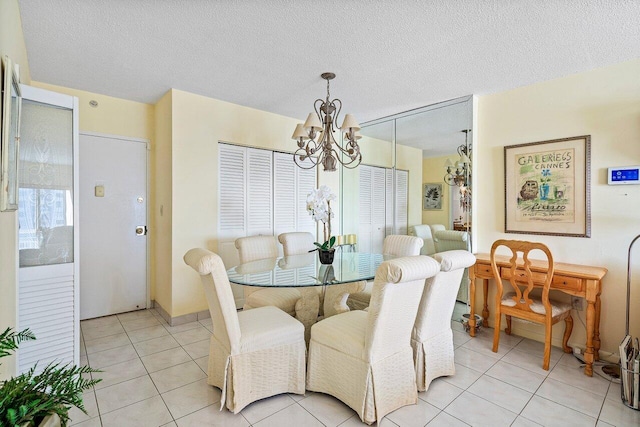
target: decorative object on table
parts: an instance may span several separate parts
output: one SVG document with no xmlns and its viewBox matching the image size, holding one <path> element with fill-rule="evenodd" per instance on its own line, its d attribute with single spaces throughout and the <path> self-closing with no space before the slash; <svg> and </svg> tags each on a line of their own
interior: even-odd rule
<svg viewBox="0 0 640 427">
<path fill-rule="evenodd" d="M 314 221 L 323 223 L 323 233 L 324 243 L 314 242 L 318 249 L 321 264 L 332 264 L 335 250 L 336 237 L 331 235 L 331 219 L 333 215 L 330 204 L 331 201 L 336 199 L 336 196 L 328 186 L 324 185 L 319 188 L 312 190 L 307 197 L 307 209 Z"/>
<path fill-rule="evenodd" d="M 37 365 L 26 372 L 0 383 L 0 425 L 5 426 L 54 426 L 65 425 L 69 421 L 68 412 L 71 406 L 75 406 L 86 414 L 82 399 L 82 392 L 92 387 L 102 380 L 86 380 L 81 375 L 99 371 L 84 366 L 80 367 L 52 362 L 37 374 Z M 20 342 L 35 339 L 35 335 L 28 329 L 17 333 L 8 327 L 4 332 L 0 333 L 0 357 L 8 356 L 17 349 Z"/>
<path fill-rule="evenodd" d="M 322 163 L 325 171 L 335 171 L 337 162 L 348 168 L 355 168 L 361 163 L 362 157 L 357 141 L 362 136 L 357 133 L 361 128 L 351 113 L 345 115 L 342 125 L 339 129 L 336 124 L 342 107 L 341 99 L 330 100 L 329 82 L 336 77 L 334 73 L 327 72 L 320 75 L 327 81 L 327 92 L 325 100 L 317 99 L 314 103 L 315 112 L 309 113 L 308 117 L 304 124 L 298 123 L 291 138 L 297 141 L 298 148 L 294 154 L 294 161 L 296 165 L 304 169 L 310 169 Z M 343 147 L 334 139 L 334 134 L 338 128 L 345 138 Z M 302 162 L 308 159 L 311 161 L 311 166 L 307 168 Z"/>
<path fill-rule="evenodd" d="M 443 193 L 442 184 L 436 183 L 424 183 L 423 186 L 423 210 L 442 210 L 442 201 Z"/>
<path fill-rule="evenodd" d="M 18 171 L 20 130 L 21 94 L 18 74 L 11 60 L 6 55 L 2 61 L 2 109 L 0 158 L 0 211 L 15 211 L 18 207 Z"/>
<path fill-rule="evenodd" d="M 590 237 L 591 230 L 590 199 L 590 135 L 508 146 L 504 146 L 505 178 L 505 232 L 580 237 Z"/>
<path fill-rule="evenodd" d="M 627 284 L 626 304 L 626 328 L 625 337 L 619 346 L 620 356 L 621 396 L 624 405 L 636 410 L 640 410 L 640 345 L 637 337 L 634 339 L 630 334 L 629 324 L 630 314 L 631 280 L 631 255 L 632 249 L 636 241 L 640 240 L 640 234 L 632 240 L 628 250 Z"/>
<path fill-rule="evenodd" d="M 460 131 L 465 134 L 465 143 L 457 147 L 457 152 L 460 157 L 455 163 L 448 158 L 445 163 L 446 172 L 444 178 L 444 182 L 449 185 L 458 187 L 460 194 L 460 207 L 463 212 L 468 212 L 470 208 L 471 204 L 471 147 L 468 143 L 468 135 L 472 130 L 467 129 Z"/>
</svg>

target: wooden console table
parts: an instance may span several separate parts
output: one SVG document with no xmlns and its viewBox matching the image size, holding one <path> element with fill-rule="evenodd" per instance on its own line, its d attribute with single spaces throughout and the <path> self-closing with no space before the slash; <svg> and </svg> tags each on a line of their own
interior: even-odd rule
<svg viewBox="0 0 640 427">
<path fill-rule="evenodd" d="M 600 340 L 599 333 L 600 314 L 601 306 L 600 296 L 602 289 L 601 280 L 607 272 L 607 268 L 563 263 L 555 263 L 555 270 L 551 286 L 551 290 L 558 290 L 568 294 L 584 298 L 587 302 L 586 317 L 586 348 L 584 356 L 586 364 L 584 373 L 590 377 L 593 373 L 593 362 L 599 359 Z M 470 284 L 470 335 L 475 337 L 475 319 L 474 315 L 475 293 L 475 279 L 483 279 L 483 291 L 484 303 L 482 312 L 483 326 L 488 327 L 489 308 L 487 303 L 488 297 L 488 288 L 489 280 L 494 278 L 490 262 L 490 254 L 476 254 L 476 264 L 469 268 Z M 509 278 L 508 256 L 497 255 L 497 263 L 500 270 L 501 277 L 505 279 Z M 544 272 L 547 268 L 547 262 L 532 260 L 531 270 Z"/>
</svg>

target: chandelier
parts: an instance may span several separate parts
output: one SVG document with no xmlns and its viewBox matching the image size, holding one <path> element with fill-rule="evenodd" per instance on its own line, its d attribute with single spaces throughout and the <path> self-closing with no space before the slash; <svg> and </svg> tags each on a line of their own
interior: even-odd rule
<svg viewBox="0 0 640 427">
<path fill-rule="evenodd" d="M 444 176 L 444 181 L 447 185 L 462 187 L 468 187 L 470 178 L 471 166 L 470 153 L 471 155 L 471 148 L 467 143 L 468 133 L 471 131 L 467 129 L 460 131 L 465 133 L 465 144 L 458 147 L 457 152 L 460 157 L 458 161 L 455 164 L 448 158 L 445 163 L 446 173 Z"/>
<path fill-rule="evenodd" d="M 345 114 L 342 125 L 338 128 L 336 124 L 342 105 L 341 99 L 330 100 L 329 83 L 335 77 L 334 73 L 321 73 L 321 77 L 327 81 L 327 92 L 325 100 L 317 99 L 314 103 L 315 114 L 310 112 L 304 124 L 298 123 L 291 138 L 296 140 L 298 148 L 294 154 L 294 161 L 296 165 L 304 169 L 311 169 L 319 164 L 323 165 L 325 171 L 335 171 L 337 162 L 348 168 L 355 168 L 361 163 L 362 157 L 357 141 L 362 137 L 358 133 L 360 126 L 351 114 Z M 334 133 L 338 129 L 343 133 L 343 147 L 334 139 Z M 307 158 L 310 162 L 304 162 Z"/>
</svg>

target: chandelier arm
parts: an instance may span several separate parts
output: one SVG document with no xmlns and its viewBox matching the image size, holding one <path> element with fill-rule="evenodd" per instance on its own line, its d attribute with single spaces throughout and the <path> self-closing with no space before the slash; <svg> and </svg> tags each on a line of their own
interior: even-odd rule
<svg viewBox="0 0 640 427">
<path fill-rule="evenodd" d="M 333 153 L 335 153 L 334 157 L 345 167 L 351 169 L 355 168 L 356 167 L 360 164 L 362 156 L 360 152 L 359 151 L 353 155 L 349 155 L 343 151 L 344 152 L 340 153 L 334 149 L 332 149 Z M 350 159 L 350 161 L 345 161 L 341 160 L 340 155 L 341 154 L 345 153 L 346 157 Z M 353 166 L 349 166 L 353 163 L 356 162 L 357 160 L 357 163 Z M 336 146 L 342 150 L 342 148 L 338 145 Z"/>
<path fill-rule="evenodd" d="M 300 148 L 294 153 L 294 163 L 299 167 L 302 169 L 311 169 L 317 166 L 319 157 L 318 159 L 312 156 L 309 156 L 305 153 L 304 153 L 304 149 Z M 303 162 L 307 159 L 311 162 L 311 166 L 308 166 L 308 167 L 303 164 L 302 164 L 297 161 Z M 299 153 L 297 152 L 302 151 L 303 153 Z"/>
<path fill-rule="evenodd" d="M 337 98 L 333 100 L 332 99 L 331 104 L 335 107 L 337 102 L 338 106 L 339 105 L 337 109 L 334 110 L 334 115 L 333 119 L 334 127 L 334 131 L 337 129 L 341 129 L 338 125 L 338 120 L 342 107 L 342 103 L 340 99 Z"/>
</svg>

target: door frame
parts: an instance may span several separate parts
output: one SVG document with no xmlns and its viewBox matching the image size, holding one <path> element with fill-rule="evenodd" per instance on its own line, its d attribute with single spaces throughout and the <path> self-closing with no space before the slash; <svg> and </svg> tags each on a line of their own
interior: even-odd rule
<svg viewBox="0 0 640 427">
<path fill-rule="evenodd" d="M 149 200 L 150 186 L 150 170 L 149 166 L 150 150 L 150 142 L 148 139 L 133 137 L 80 130 L 79 135 L 111 139 L 116 139 L 129 142 L 144 143 L 146 148 L 145 163 L 145 198 L 147 205 L 145 222 L 146 221 L 147 230 L 145 266 L 146 272 L 146 281 L 145 285 L 146 289 L 146 305 L 147 309 L 151 308 L 150 277 L 150 254 L 151 242 L 150 233 L 151 205 Z"/>
</svg>

